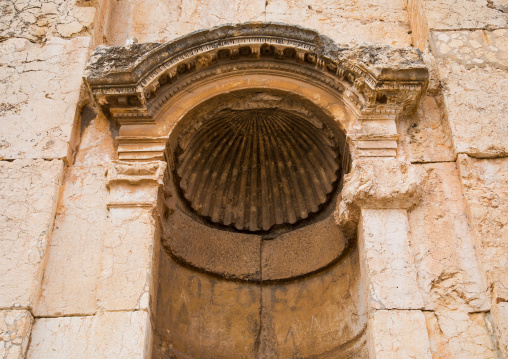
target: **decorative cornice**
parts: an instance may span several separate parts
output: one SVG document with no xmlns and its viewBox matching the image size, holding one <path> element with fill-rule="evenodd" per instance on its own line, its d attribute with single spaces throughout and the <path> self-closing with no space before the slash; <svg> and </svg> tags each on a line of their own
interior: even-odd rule
<svg viewBox="0 0 508 359">
<path fill-rule="evenodd" d="M 92 55 L 86 70 L 85 79 L 97 102 L 105 113 L 109 114 L 121 124 L 148 123 L 154 121 L 157 112 L 171 97 L 196 83 L 227 73 L 235 74 L 247 70 L 274 71 L 282 75 L 296 73 L 333 90 L 353 106 L 361 120 L 393 119 L 405 112 L 413 111 L 426 88 L 428 80 L 428 72 L 417 49 L 359 45 L 351 47 L 336 44 L 330 39 L 311 30 L 283 24 L 269 23 L 249 23 L 237 25 L 229 25 L 197 32 L 165 44 L 137 44 L 113 47 L 99 46 Z"/>
</svg>

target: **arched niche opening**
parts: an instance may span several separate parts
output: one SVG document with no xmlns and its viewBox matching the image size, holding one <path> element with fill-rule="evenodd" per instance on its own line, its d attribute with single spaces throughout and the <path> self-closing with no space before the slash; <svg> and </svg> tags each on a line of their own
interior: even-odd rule
<svg viewBox="0 0 508 359">
<path fill-rule="evenodd" d="M 126 162 L 166 161 L 168 165 L 158 209 L 161 224 L 160 240 L 155 241 L 150 293 L 150 318 L 152 329 L 149 345 L 152 358 L 365 358 L 366 299 L 362 291 L 357 247 L 340 230 L 332 214 L 337 204 L 344 174 L 349 170 L 349 157 L 394 158 L 398 150 L 395 119 L 415 108 L 426 87 L 428 74 L 417 50 L 374 46 L 340 46 L 313 31 L 289 25 L 256 23 L 228 26 L 197 32 L 166 44 L 141 44 L 110 48 L 100 47 L 94 52 L 87 70 L 87 83 L 102 111 L 120 125 L 118 144 L 119 159 Z M 245 141 L 258 144 L 256 155 L 236 165 L 238 155 L 247 156 L 246 151 L 213 151 L 227 146 L 240 148 Z M 273 168 L 276 174 L 265 181 L 260 179 Z M 252 130 L 260 121 L 264 131 Z M 267 156 L 267 149 L 280 155 Z M 250 140 L 256 136 L 267 141 Z M 262 157 L 267 165 L 260 167 Z"/>
<path fill-rule="evenodd" d="M 337 117 L 298 92 L 266 87 L 238 87 L 207 97 L 183 114 L 172 128 L 165 154 L 168 165 L 165 187 L 171 209 L 162 221 L 162 247 L 159 258 L 157 298 L 153 301 L 153 358 L 195 358 L 322 357 L 345 358 L 364 355 L 366 318 L 361 298 L 359 266 L 356 247 L 342 235 L 333 215 L 345 174 L 349 170 L 350 156 L 345 134 L 338 119 L 344 120 L 348 113 L 344 108 Z M 167 106 L 166 115 L 174 118 L 175 113 Z"/>
<path fill-rule="evenodd" d="M 332 117 L 311 101 L 293 92 L 264 88 L 253 88 L 226 92 L 202 101 L 184 115 L 171 132 L 166 151 L 166 157 L 169 164 L 165 191 L 172 194 L 172 214 L 163 221 L 163 244 L 170 255 L 189 265 L 222 277 L 262 282 L 293 279 L 317 271 L 338 261 L 350 245 L 334 222 L 333 213 L 344 175 L 349 169 L 350 157 L 345 135 Z M 263 253 L 263 248 L 272 247 L 270 253 Z"/>
</svg>

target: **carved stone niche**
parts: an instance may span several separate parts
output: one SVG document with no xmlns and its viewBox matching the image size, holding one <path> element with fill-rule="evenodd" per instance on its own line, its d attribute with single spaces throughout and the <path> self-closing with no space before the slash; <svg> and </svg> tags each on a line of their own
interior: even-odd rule
<svg viewBox="0 0 508 359">
<path fill-rule="evenodd" d="M 169 254 L 181 262 L 221 276 L 253 281 L 272 281 L 290 279 L 315 272 L 336 262 L 346 253 L 355 234 L 349 230 L 344 234 L 333 216 L 345 175 L 357 160 L 381 159 L 398 161 L 404 155 L 399 152 L 396 119 L 415 109 L 427 86 L 428 74 L 418 50 L 411 48 L 396 49 L 386 46 L 340 46 L 313 31 L 283 24 L 251 23 L 200 31 L 166 44 L 135 44 L 118 47 L 99 46 L 92 55 L 86 71 L 86 83 L 102 111 L 121 126 L 117 140 L 119 160 L 129 162 L 168 161 L 164 185 L 166 213 L 163 219 L 163 243 Z"/>
</svg>

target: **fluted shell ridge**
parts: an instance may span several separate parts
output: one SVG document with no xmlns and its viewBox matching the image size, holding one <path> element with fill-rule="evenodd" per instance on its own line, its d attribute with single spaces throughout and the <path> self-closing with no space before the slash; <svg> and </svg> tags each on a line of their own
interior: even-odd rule
<svg viewBox="0 0 508 359">
<path fill-rule="evenodd" d="M 339 172 L 339 155 L 332 140 L 310 122 L 289 111 L 277 109 L 257 109 L 253 110 L 223 110 L 202 124 L 191 133 L 177 158 L 176 170 L 182 192 L 193 210 L 213 222 L 247 231 L 265 231 L 279 224 L 293 224 L 315 212 L 328 200 Z"/>
</svg>

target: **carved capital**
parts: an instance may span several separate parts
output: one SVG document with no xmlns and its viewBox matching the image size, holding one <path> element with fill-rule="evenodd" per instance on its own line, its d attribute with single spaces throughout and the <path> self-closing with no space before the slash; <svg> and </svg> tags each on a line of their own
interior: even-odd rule
<svg viewBox="0 0 508 359">
<path fill-rule="evenodd" d="M 107 186 L 109 190 L 109 200 L 108 207 L 155 207 L 157 203 L 158 192 L 163 183 L 166 167 L 166 162 L 161 161 L 132 163 L 119 161 L 114 161 L 107 173 Z"/>
<path fill-rule="evenodd" d="M 417 166 L 394 159 L 360 159 L 355 161 L 349 174 L 345 176 L 344 186 L 339 197 L 338 206 L 335 214 L 336 220 L 346 237 L 351 238 L 355 236 L 358 222 L 360 217 L 361 208 L 382 209 L 410 209 L 417 205 L 421 198 L 422 185 L 427 175 L 425 171 Z"/>
</svg>

